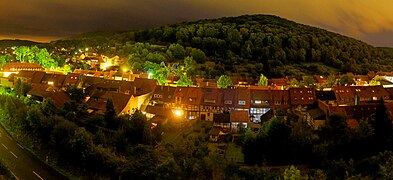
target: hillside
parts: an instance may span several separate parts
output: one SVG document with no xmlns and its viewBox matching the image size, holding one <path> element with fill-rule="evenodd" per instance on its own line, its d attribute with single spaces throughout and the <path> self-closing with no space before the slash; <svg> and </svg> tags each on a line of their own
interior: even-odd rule
<svg viewBox="0 0 393 180">
<path fill-rule="evenodd" d="M 0 48 L 3 48 L 17 46 L 31 46 L 40 44 L 42 43 L 34 42 L 35 41 L 21 40 L 17 39 L 13 40 L 9 39 L 4 39 L 6 40 L 0 40 Z"/>
<path fill-rule="evenodd" d="M 304 25 L 275 16 L 267 15 L 247 15 L 236 17 L 227 17 L 218 19 L 202 20 L 194 22 L 188 22 L 167 26 L 144 30 L 136 33 L 136 41 L 144 41 L 163 44 L 176 43 L 201 49 L 210 57 L 215 57 L 217 61 L 221 61 L 226 65 L 230 64 L 239 65 L 244 67 L 248 64 L 263 64 L 263 72 L 274 76 L 278 76 L 307 73 L 314 73 L 303 69 L 303 63 L 308 62 L 319 63 L 321 66 L 314 67 L 315 73 L 326 73 L 327 67 L 322 66 L 324 65 L 335 68 L 341 71 L 351 71 L 356 73 L 363 74 L 370 70 L 378 71 L 376 70 L 392 71 L 390 55 L 386 55 L 385 51 L 376 48 L 358 40 L 327 31 L 322 29 Z M 235 70 L 228 66 L 225 66 L 225 70 L 234 72 Z"/>
<path fill-rule="evenodd" d="M 230 75 L 237 75 L 257 77 L 261 72 L 270 77 L 281 77 L 287 75 L 320 74 L 328 74 L 332 72 L 352 72 L 363 75 L 369 71 L 392 71 L 393 51 L 388 48 L 377 48 L 355 39 L 321 29 L 301 24 L 275 16 L 267 15 L 246 15 L 237 17 L 226 17 L 218 19 L 209 19 L 164 26 L 136 31 L 112 32 L 100 32 L 86 33 L 79 36 L 52 42 L 52 45 L 61 46 L 90 47 L 116 47 L 116 50 L 109 50 L 101 49 L 100 53 L 106 53 L 110 55 L 118 55 L 126 59 L 130 56 L 129 45 L 138 42 L 162 45 L 169 47 L 174 42 L 186 47 L 201 49 L 207 56 L 206 61 L 198 61 L 200 71 L 216 71 L 209 74 L 210 78 L 222 73 Z M 181 62 L 183 59 L 174 59 L 164 51 L 161 52 L 166 62 Z"/>
</svg>

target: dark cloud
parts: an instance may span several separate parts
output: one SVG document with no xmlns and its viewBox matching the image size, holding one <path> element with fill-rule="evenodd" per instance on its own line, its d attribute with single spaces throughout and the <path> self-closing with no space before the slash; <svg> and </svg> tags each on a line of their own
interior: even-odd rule
<svg viewBox="0 0 393 180">
<path fill-rule="evenodd" d="M 377 46 L 393 46 L 391 35 L 393 34 L 393 13 L 390 9 L 393 5 L 393 1 L 387 0 L 379 0 L 378 3 L 372 0 L 288 0 L 247 0 L 243 1 L 237 0 L 113 0 L 97 0 L 93 1 L 75 0 L 2 0 L 0 8 L 0 38 L 9 37 L 16 37 L 21 38 L 26 37 L 39 39 L 43 40 L 75 35 L 86 31 L 107 30 L 124 30 L 149 27 L 185 21 L 226 16 L 235 16 L 245 14 L 273 14 L 305 24 L 317 26 L 360 39 Z"/>
</svg>

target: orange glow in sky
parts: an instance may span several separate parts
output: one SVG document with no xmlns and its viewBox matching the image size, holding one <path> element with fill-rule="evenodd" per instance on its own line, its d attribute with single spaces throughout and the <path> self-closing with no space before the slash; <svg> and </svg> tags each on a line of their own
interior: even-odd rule
<svg viewBox="0 0 393 180">
<path fill-rule="evenodd" d="M 0 38 L 26 38 L 39 41 L 46 41 L 79 34 L 85 32 L 103 30 L 124 30 L 150 27 L 191 20 L 229 16 L 235 16 L 247 14 L 272 14 L 304 24 L 315 26 L 356 38 L 377 46 L 393 46 L 393 1 L 389 0 L 271 0 L 248 0 L 244 1 L 230 0 L 167 0 L 163 3 L 158 0 L 141 1 L 137 0 L 117 0 L 113 1 L 101 0 L 92 1 L 77 0 L 59 1 L 37 0 L 2 0 L 0 8 Z"/>
</svg>

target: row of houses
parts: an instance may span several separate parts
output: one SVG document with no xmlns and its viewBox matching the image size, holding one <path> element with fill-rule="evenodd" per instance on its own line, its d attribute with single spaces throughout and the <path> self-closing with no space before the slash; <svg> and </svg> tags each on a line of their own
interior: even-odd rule
<svg viewBox="0 0 393 180">
<path fill-rule="evenodd" d="M 278 90 L 270 86 L 262 87 L 258 86 L 236 87 L 230 87 L 225 89 L 202 87 L 188 87 L 158 86 L 155 80 L 143 78 L 134 78 L 133 81 L 121 80 L 105 79 L 99 76 L 89 76 L 79 73 L 70 73 L 66 75 L 51 73 L 47 73 L 43 71 L 29 71 L 23 70 L 9 77 L 10 82 L 14 82 L 19 79 L 24 83 L 33 84 L 28 94 L 39 99 L 43 99 L 46 97 L 56 96 L 65 97 L 64 92 L 68 87 L 73 86 L 84 89 L 88 97 L 86 100 L 90 107 L 91 112 L 101 113 L 105 113 L 105 104 L 108 99 L 112 99 L 114 103 L 116 111 L 120 114 L 131 113 L 133 109 L 141 109 L 147 113 L 152 117 L 156 115 L 163 116 L 170 118 L 176 109 L 182 110 L 186 119 L 196 119 L 206 121 L 212 121 L 216 118 L 222 118 L 219 114 L 234 113 L 241 111 L 248 112 L 237 119 L 242 122 L 253 122 L 258 123 L 265 114 L 271 110 L 280 108 L 287 109 L 291 107 L 306 106 L 318 108 L 326 115 L 332 112 L 344 112 L 350 116 L 355 115 L 360 113 L 349 113 L 349 109 L 353 107 L 358 108 L 365 106 L 375 107 L 375 102 L 382 98 L 389 103 L 393 93 L 392 89 L 379 86 L 336 86 L 330 91 L 318 91 L 313 88 L 290 88 L 287 90 Z M 65 100 L 68 98 L 58 98 L 58 101 Z M 62 102 L 56 102 L 57 106 L 61 106 Z"/>
<path fill-rule="evenodd" d="M 55 101 L 56 106 L 60 107 L 70 99 L 64 91 L 71 87 L 76 87 L 84 90 L 87 95 L 86 101 L 90 107 L 89 112 L 102 114 L 106 111 L 105 106 L 108 99 L 112 99 L 117 114 L 129 114 L 135 109 L 140 109 L 154 120 L 176 118 L 195 119 L 205 121 L 214 121 L 223 126 L 235 127 L 241 123 L 248 126 L 251 122 L 258 123 L 274 115 L 273 110 L 293 108 L 297 110 L 299 115 L 303 115 L 314 122 L 323 122 L 330 113 L 337 112 L 343 112 L 351 119 L 371 118 L 380 98 L 384 99 L 388 108 L 389 113 L 393 112 L 389 107 L 393 107 L 390 103 L 393 96 L 393 89 L 380 86 L 336 86 L 328 91 L 318 91 L 313 88 L 290 88 L 284 86 L 288 79 L 274 79 L 270 81 L 278 83 L 268 86 L 239 85 L 222 89 L 216 88 L 213 81 L 197 79 L 200 86 L 192 87 L 158 86 L 155 80 L 149 79 L 142 74 L 133 74 L 108 71 L 77 70 L 66 75 L 53 72 L 33 71 L 27 67 L 23 67 L 10 75 L 8 79 L 2 78 L 0 82 L 2 86 L 12 86 L 18 80 L 33 86 L 27 94 L 38 100 L 49 98 Z M 279 83 L 283 83 L 281 88 L 277 88 Z"/>
<path fill-rule="evenodd" d="M 236 111 L 244 111 L 248 112 L 247 119 L 252 119 L 253 122 L 260 122 L 262 116 L 270 110 L 281 108 L 286 109 L 291 107 L 306 106 L 312 106 L 317 108 L 324 109 L 328 114 L 327 108 L 318 106 L 318 101 L 322 101 L 329 106 L 334 108 L 329 109 L 336 109 L 330 111 L 335 112 L 344 107 L 364 105 L 374 105 L 381 98 L 388 102 L 393 96 L 392 89 L 386 88 L 386 89 L 381 86 L 336 86 L 330 91 L 318 91 L 312 88 L 289 88 L 289 90 L 274 90 L 268 86 L 264 87 L 253 86 L 245 87 L 232 87 L 223 89 L 215 88 L 191 87 L 181 87 L 157 86 L 150 103 L 149 108 L 153 106 L 163 107 L 163 109 L 168 108 L 181 109 L 185 111 L 185 115 L 187 119 L 196 119 L 212 121 L 216 114 L 221 114 L 225 112 Z M 154 111 L 147 113 L 155 114 L 158 108 L 154 108 Z"/>
</svg>

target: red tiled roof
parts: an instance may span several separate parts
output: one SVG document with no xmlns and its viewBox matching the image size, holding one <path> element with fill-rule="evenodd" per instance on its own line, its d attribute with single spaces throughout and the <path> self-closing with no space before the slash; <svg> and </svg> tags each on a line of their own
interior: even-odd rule
<svg viewBox="0 0 393 180">
<path fill-rule="evenodd" d="M 6 64 L 5 64 L 3 68 L 5 72 L 13 71 L 28 70 L 44 70 L 44 68 L 40 65 L 36 63 L 26 63 L 14 62 L 10 62 Z"/>
<path fill-rule="evenodd" d="M 136 94 L 138 96 L 150 93 L 154 91 L 157 85 L 157 80 L 153 79 L 137 78 L 135 78 L 134 83 L 135 87 L 137 88 L 136 91 L 137 91 Z"/>
<path fill-rule="evenodd" d="M 153 94 L 152 100 L 160 101 L 168 103 L 172 103 L 173 101 L 174 94 L 176 90 L 176 87 L 168 86 L 157 86 Z"/>
<path fill-rule="evenodd" d="M 248 111 L 234 110 L 232 111 L 230 111 L 230 122 L 250 122 Z"/>
<path fill-rule="evenodd" d="M 95 109 L 100 113 L 105 113 L 106 109 L 106 103 L 108 99 L 111 99 L 112 101 L 117 114 L 121 113 L 127 106 L 127 105 L 132 97 L 131 95 L 123 94 L 124 93 L 108 92 L 98 92 L 92 95 L 92 96 L 87 103 L 91 109 Z"/>
<path fill-rule="evenodd" d="M 217 106 L 221 106 L 222 98 L 222 89 L 216 88 L 202 88 L 202 98 L 201 103 L 202 105 Z"/>
</svg>

